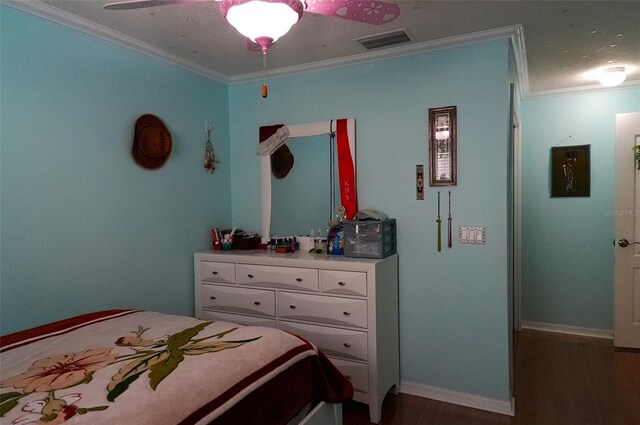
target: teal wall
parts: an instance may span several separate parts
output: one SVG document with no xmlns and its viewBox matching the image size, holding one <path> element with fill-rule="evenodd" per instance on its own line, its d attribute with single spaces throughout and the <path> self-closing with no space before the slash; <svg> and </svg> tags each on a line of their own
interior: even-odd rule
<svg viewBox="0 0 640 425">
<path fill-rule="evenodd" d="M 400 301 L 401 380 L 509 401 L 509 346 L 507 270 L 507 154 L 509 102 L 508 41 L 502 40 L 373 63 L 280 78 L 268 78 L 269 99 L 260 98 L 260 81 L 230 86 L 230 122 L 233 219 L 235 225 L 260 230 L 260 190 L 259 159 L 255 152 L 259 125 L 278 123 L 292 124 L 327 120 L 342 117 L 355 118 L 357 130 L 357 176 L 360 208 L 376 208 L 397 219 L 398 236 Z M 452 191 L 454 225 L 481 225 L 487 228 L 487 244 L 483 246 L 460 245 L 456 242 L 451 250 L 436 251 L 436 189 L 427 188 L 424 202 L 415 200 L 415 165 L 427 165 L 427 108 L 458 105 L 458 186 L 441 189 L 444 200 L 448 189 Z M 326 223 L 310 223 L 310 227 L 320 227 Z"/>
<path fill-rule="evenodd" d="M 209 247 L 208 229 L 212 225 L 228 226 L 231 222 L 228 128 L 228 86 L 87 35 L 3 6 L 0 10 L 1 112 L 0 213 L 1 251 L 0 325 L 2 334 L 92 310 L 111 308 L 139 308 L 186 314 L 193 314 L 193 252 Z M 163 168 L 153 171 L 142 169 L 132 160 L 130 152 L 135 119 L 146 112 L 160 116 L 172 132 L 173 153 Z M 205 119 L 214 123 L 214 145 L 221 159 L 216 173 L 210 176 L 202 167 Z"/>
<path fill-rule="evenodd" d="M 527 321 L 610 330 L 613 326 L 613 217 L 606 212 L 614 208 L 615 132 L 615 114 L 640 111 L 640 87 L 615 89 L 601 92 L 532 98 L 522 101 L 522 320 Z M 587 144 L 591 145 L 591 196 L 576 198 L 550 198 L 550 148 L 559 144 L 563 146 Z"/>
</svg>

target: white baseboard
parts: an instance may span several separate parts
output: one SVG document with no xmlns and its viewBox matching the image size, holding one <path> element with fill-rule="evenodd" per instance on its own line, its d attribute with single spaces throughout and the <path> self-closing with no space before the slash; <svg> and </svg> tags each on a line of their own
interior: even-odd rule
<svg viewBox="0 0 640 425">
<path fill-rule="evenodd" d="M 521 325 L 523 329 L 527 329 L 567 334 L 600 338 L 613 339 L 613 333 L 611 330 L 594 328 L 579 327 L 536 322 L 526 321 L 522 321 Z"/>
<path fill-rule="evenodd" d="M 454 391 L 406 381 L 401 381 L 400 386 L 400 392 L 407 394 L 445 402 L 478 409 L 506 415 L 514 416 L 515 408 L 515 402 L 512 398 L 511 402 L 464 393 Z"/>
</svg>

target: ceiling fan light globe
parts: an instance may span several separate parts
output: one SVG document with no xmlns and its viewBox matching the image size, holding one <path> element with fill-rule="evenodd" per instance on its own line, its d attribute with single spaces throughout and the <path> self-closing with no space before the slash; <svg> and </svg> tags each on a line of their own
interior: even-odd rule
<svg viewBox="0 0 640 425">
<path fill-rule="evenodd" d="M 259 38 L 269 38 L 274 42 L 283 35 L 287 33 L 290 29 L 300 19 L 300 13 L 292 8 L 290 0 L 285 2 L 253 0 L 253 1 L 240 2 L 228 1 L 223 3 L 223 10 L 226 20 L 242 34 L 254 42 Z M 229 3 L 225 10 L 225 3 Z"/>
<path fill-rule="evenodd" d="M 624 67 L 612 67 L 606 69 L 602 71 L 599 77 L 599 81 L 601 85 L 608 87 L 612 87 L 621 84 L 625 80 L 627 75 Z"/>
</svg>

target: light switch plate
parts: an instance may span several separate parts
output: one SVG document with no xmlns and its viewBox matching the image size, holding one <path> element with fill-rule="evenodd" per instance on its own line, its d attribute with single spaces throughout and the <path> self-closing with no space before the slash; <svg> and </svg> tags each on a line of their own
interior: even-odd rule
<svg viewBox="0 0 640 425">
<path fill-rule="evenodd" d="M 459 226 L 459 240 L 460 244 L 485 244 L 486 242 L 485 227 L 477 226 Z"/>
</svg>

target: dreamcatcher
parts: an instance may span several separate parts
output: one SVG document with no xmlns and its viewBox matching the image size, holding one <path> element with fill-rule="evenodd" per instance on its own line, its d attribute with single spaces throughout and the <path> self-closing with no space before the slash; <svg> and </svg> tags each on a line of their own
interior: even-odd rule
<svg viewBox="0 0 640 425">
<path fill-rule="evenodd" d="M 204 161 L 204 167 L 209 173 L 213 173 L 216 167 L 217 159 L 215 155 L 211 141 L 211 128 L 206 120 L 206 127 L 205 125 L 206 135 L 206 139 Z"/>
</svg>

